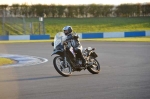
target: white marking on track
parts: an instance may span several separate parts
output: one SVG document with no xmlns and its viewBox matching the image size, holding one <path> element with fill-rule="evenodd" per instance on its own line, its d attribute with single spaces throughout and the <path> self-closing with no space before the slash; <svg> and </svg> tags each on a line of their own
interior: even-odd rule
<svg viewBox="0 0 150 99">
<path fill-rule="evenodd" d="M 6 68 L 13 67 L 17 67 L 28 66 L 35 65 L 47 62 L 48 60 L 48 59 L 40 57 L 35 56 L 21 55 L 6 54 L 0 54 L 0 57 L 12 59 L 13 60 L 17 62 L 14 64 L 12 64 L 0 66 L 0 68 Z"/>
</svg>

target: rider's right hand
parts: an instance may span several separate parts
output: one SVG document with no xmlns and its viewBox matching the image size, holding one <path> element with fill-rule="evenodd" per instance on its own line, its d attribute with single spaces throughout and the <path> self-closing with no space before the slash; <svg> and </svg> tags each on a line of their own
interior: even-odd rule
<svg viewBox="0 0 150 99">
<path fill-rule="evenodd" d="M 80 38 L 79 37 L 78 35 L 73 37 L 76 39 Z"/>
</svg>

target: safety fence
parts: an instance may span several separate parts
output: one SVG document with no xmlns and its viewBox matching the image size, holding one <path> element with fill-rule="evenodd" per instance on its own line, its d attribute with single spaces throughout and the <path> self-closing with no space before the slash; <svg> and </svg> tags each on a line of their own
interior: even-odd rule
<svg viewBox="0 0 150 99">
<path fill-rule="evenodd" d="M 30 20 L 24 16 L 19 15 L 15 15 L 10 12 L 11 11 L 0 9 L 0 35 L 37 35 L 46 34 L 45 31 L 44 19 L 43 17 L 39 17 L 38 19 L 38 17 L 34 19 L 30 18 Z"/>
</svg>

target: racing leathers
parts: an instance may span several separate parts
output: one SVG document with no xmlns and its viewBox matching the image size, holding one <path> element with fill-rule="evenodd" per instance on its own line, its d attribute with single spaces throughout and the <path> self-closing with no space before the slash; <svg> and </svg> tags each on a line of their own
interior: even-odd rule
<svg viewBox="0 0 150 99">
<path fill-rule="evenodd" d="M 79 38 L 78 35 L 73 35 L 72 33 L 68 33 L 70 34 L 66 35 L 67 37 L 66 41 L 71 40 L 71 45 L 73 48 L 73 50 L 76 54 L 76 58 L 80 58 L 82 61 L 82 66 L 86 65 L 85 64 L 85 60 L 82 54 L 82 46 L 78 38 Z"/>
</svg>

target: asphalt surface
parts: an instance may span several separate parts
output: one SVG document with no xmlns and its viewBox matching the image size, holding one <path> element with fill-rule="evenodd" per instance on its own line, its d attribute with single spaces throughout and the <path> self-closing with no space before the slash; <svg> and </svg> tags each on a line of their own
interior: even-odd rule
<svg viewBox="0 0 150 99">
<path fill-rule="evenodd" d="M 86 47 L 90 46 L 96 48 L 96 51 L 99 57 L 97 58 L 101 66 L 101 70 L 99 74 L 94 75 L 88 72 L 87 70 L 79 72 L 73 72 L 72 76 L 68 77 L 63 77 L 56 72 L 53 66 L 52 60 L 56 56 L 51 56 L 53 48 L 50 43 L 20 43 L 4 44 L 0 44 L 0 53 L 6 54 L 29 55 L 33 56 L 42 57 L 48 59 L 49 61 L 45 63 L 31 66 L 16 67 L 0 69 L 0 99 L 150 99 L 150 43 L 130 42 L 102 42 L 86 41 L 82 41 L 83 46 Z"/>
</svg>

